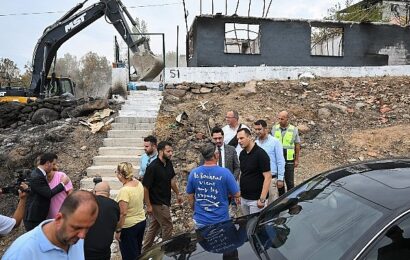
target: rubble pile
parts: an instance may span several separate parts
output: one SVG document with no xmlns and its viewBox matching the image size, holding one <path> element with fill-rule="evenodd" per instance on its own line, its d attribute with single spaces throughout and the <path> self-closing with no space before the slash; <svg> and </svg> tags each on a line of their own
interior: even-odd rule
<svg viewBox="0 0 410 260">
<path fill-rule="evenodd" d="M 320 172 L 353 162 L 379 158 L 410 157 L 410 142 L 405 134 L 410 130 L 410 77 L 381 77 L 379 78 L 357 78 L 307 79 L 280 81 L 251 81 L 244 84 L 222 84 L 231 88 L 223 90 L 220 84 L 182 84 L 166 88 L 166 93 L 156 125 L 156 134 L 159 140 L 169 139 L 174 145 L 174 163 L 181 187 L 185 187 L 189 171 L 198 165 L 200 156 L 198 149 L 203 142 L 210 140 L 210 130 L 214 125 L 224 126 L 226 111 L 235 109 L 239 112 L 240 122 L 251 127 L 256 120 L 265 119 L 270 127 L 275 123 L 276 114 L 283 110 L 290 111 L 290 122 L 299 128 L 302 141 L 302 147 L 300 167 L 296 168 L 296 182 L 298 183 Z M 186 203 L 183 207 L 173 206 L 173 216 L 176 221 L 176 229 L 180 232 L 189 230 L 193 227 L 189 220 L 192 213 Z M 191 90 L 205 88 L 211 89 L 221 88 L 221 90 L 195 93 Z"/>
<path fill-rule="evenodd" d="M 34 125 L 39 124 L 43 124 L 57 120 L 61 118 L 76 117 L 83 116 L 89 114 L 95 110 L 103 109 L 108 107 L 108 101 L 105 99 L 95 99 L 91 98 L 85 99 L 67 99 L 63 97 L 54 97 L 52 98 L 31 100 L 26 104 L 16 102 L 4 103 L 0 103 L 0 128 L 5 128 L 10 127 L 14 129 L 19 126 L 26 124 Z"/>
</svg>

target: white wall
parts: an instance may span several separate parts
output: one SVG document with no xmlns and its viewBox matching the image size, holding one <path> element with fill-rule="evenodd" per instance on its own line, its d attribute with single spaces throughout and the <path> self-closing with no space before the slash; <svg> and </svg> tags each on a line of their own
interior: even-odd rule
<svg viewBox="0 0 410 260">
<path fill-rule="evenodd" d="M 275 67 L 201 67 L 190 67 L 166 68 L 165 75 L 165 83 L 172 83 L 192 82 L 199 83 L 234 82 L 246 82 L 252 80 L 275 80 L 298 79 L 302 74 L 307 73 L 315 75 L 317 77 L 354 77 L 389 76 L 410 76 L 410 65 L 401 65 L 399 66 L 389 66 L 349 67 Z"/>
</svg>

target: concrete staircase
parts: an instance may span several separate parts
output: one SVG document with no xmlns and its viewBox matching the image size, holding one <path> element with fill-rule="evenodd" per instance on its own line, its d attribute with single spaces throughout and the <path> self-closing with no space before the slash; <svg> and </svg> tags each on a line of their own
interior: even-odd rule
<svg viewBox="0 0 410 260">
<path fill-rule="evenodd" d="M 100 146 L 98 156 L 93 157 L 93 165 L 87 169 L 87 177 L 83 178 L 80 185 L 82 189 L 90 190 L 94 188 L 93 178 L 97 176 L 101 176 L 103 180 L 109 182 L 111 189 L 111 197 L 115 198 L 122 185 L 117 178 L 115 172 L 118 163 L 123 162 L 129 162 L 133 164 L 135 171 L 134 175 L 138 177 L 140 157 L 144 152 L 143 145 L 143 138 L 151 134 L 155 126 L 156 119 L 162 100 L 162 92 L 155 90 L 140 91 L 131 91 L 127 99 L 119 112 L 119 116 L 117 117 L 112 125 L 112 130 L 109 131 L 107 136 L 104 140 L 102 148 Z"/>
</svg>

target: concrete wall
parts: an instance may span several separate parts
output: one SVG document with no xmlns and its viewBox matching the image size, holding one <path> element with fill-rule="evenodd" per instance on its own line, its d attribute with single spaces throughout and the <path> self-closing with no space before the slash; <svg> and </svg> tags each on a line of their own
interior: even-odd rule
<svg viewBox="0 0 410 260">
<path fill-rule="evenodd" d="M 312 75 L 316 77 L 351 77 L 386 76 L 410 76 L 410 65 L 405 66 L 382 66 L 378 67 L 374 66 L 366 67 L 279 67 L 223 67 L 203 67 L 167 68 L 165 72 L 165 83 L 181 83 L 185 82 L 204 83 L 231 82 L 246 82 L 252 80 L 276 80 L 297 79 L 305 75 Z"/>
<path fill-rule="evenodd" d="M 381 49 L 387 49 L 391 46 L 399 46 L 403 48 L 402 54 L 407 56 L 407 50 L 410 50 L 410 28 L 386 24 L 372 24 L 339 22 L 330 22 L 303 20 L 276 19 L 222 16 L 199 16 L 195 18 L 190 32 L 193 43 L 192 58 L 188 61 L 188 66 L 195 67 L 240 66 L 258 66 L 262 65 L 271 66 L 381 66 L 389 64 L 389 57 Z M 259 24 L 261 37 L 261 54 L 228 54 L 224 52 L 225 23 L 236 23 Z M 342 27 L 344 31 L 343 50 L 343 57 L 311 56 L 311 26 L 318 27 L 322 26 L 329 27 Z M 402 56 L 394 60 L 401 60 L 406 64 L 410 64 L 407 57 Z"/>
</svg>

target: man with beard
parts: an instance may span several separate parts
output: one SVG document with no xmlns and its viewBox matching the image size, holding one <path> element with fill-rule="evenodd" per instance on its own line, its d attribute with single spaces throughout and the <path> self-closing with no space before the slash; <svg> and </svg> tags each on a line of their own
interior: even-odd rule
<svg viewBox="0 0 410 260">
<path fill-rule="evenodd" d="M 32 171 L 28 179 L 28 183 L 30 184 L 30 193 L 28 194 L 25 211 L 24 220 L 26 231 L 30 231 L 47 218 L 49 210 L 51 198 L 62 191 L 66 190 L 69 187 L 66 187 L 70 180 L 67 176 L 62 177 L 61 182 L 53 188 L 50 189 L 46 176 L 56 167 L 58 156 L 54 153 L 44 153 L 39 158 L 38 165 L 36 169 Z"/>
<path fill-rule="evenodd" d="M 150 135 L 144 138 L 144 149 L 145 153 L 141 156 L 140 163 L 140 168 L 139 179 L 142 180 L 142 179 L 145 174 L 147 166 L 154 160 L 156 159 L 158 154 L 157 149 L 157 138 L 151 135 Z"/>
<path fill-rule="evenodd" d="M 24 234 L 14 241 L 5 253 L 2 259 L 6 260 L 23 259 L 39 260 L 48 259 L 58 260 L 59 259 L 80 260 L 84 259 L 84 239 L 89 229 L 94 223 L 98 214 L 98 205 L 94 195 L 87 191 L 75 191 L 66 198 L 63 204 L 55 219 L 46 220 L 41 223 L 34 229 Z"/>
<path fill-rule="evenodd" d="M 149 216 L 149 225 L 143 242 L 142 251 L 145 251 L 151 247 L 158 232 L 161 228 L 163 241 L 168 240 L 172 235 L 173 226 L 170 213 L 171 199 L 171 188 L 177 196 L 177 202 L 182 204 L 182 198 L 177 185 L 175 173 L 171 160 L 173 153 L 172 144 L 166 141 L 163 141 L 158 144 L 158 158 L 153 161 L 147 168 L 146 173 L 143 179 L 144 193 L 144 198 L 146 206 L 146 211 Z"/>
</svg>

